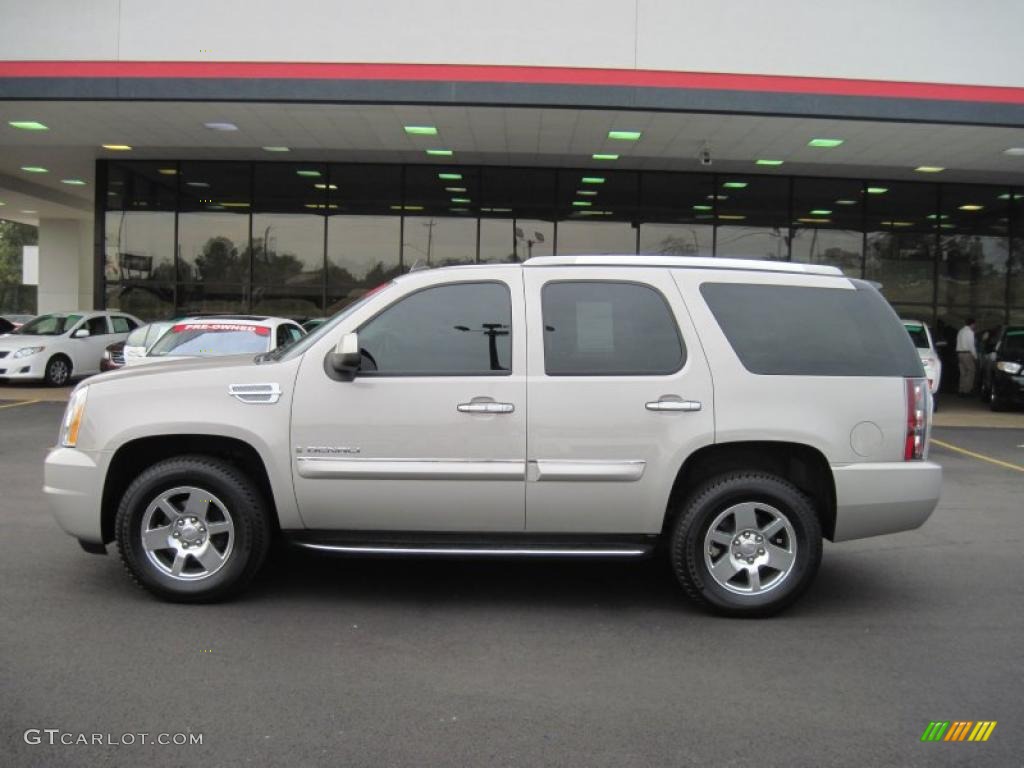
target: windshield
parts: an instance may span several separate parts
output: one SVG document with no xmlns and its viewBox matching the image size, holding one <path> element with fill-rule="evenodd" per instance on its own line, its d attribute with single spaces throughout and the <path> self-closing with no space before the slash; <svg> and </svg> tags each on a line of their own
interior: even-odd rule
<svg viewBox="0 0 1024 768">
<path fill-rule="evenodd" d="M 59 336 L 72 328 L 82 319 L 82 315 L 73 314 L 65 315 L 50 314 L 40 316 L 22 326 L 13 332 L 20 335 L 41 336 Z"/>
<path fill-rule="evenodd" d="M 1024 328 L 1012 328 L 1006 332 L 1000 352 L 1000 357 L 1017 358 L 1024 358 Z"/>
<path fill-rule="evenodd" d="M 130 332 L 124 342 L 126 346 L 131 346 L 136 347 L 145 345 L 145 341 L 146 335 L 150 327 L 149 325 L 143 325 Z"/>
<path fill-rule="evenodd" d="M 375 288 L 365 294 L 356 301 L 350 304 L 317 327 L 306 336 L 294 343 L 277 349 L 263 356 L 263 360 L 291 359 L 302 353 L 316 343 L 333 329 L 346 317 L 367 303 L 370 299 L 391 286 L 394 282 L 389 282 Z"/>
<path fill-rule="evenodd" d="M 217 356 L 248 353 L 262 353 L 268 350 L 271 340 L 271 329 L 263 326 L 253 325 L 196 322 L 176 324 L 154 344 L 148 355 L 156 357 L 171 355 L 176 356 Z"/>
<path fill-rule="evenodd" d="M 927 333 L 923 325 L 919 324 L 905 323 L 905 327 L 916 348 L 921 349 L 930 349 Z"/>
</svg>

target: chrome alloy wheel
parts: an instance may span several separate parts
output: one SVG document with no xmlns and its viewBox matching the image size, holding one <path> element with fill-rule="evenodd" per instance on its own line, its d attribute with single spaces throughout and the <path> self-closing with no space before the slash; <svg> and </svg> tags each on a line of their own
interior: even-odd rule
<svg viewBox="0 0 1024 768">
<path fill-rule="evenodd" d="M 793 569 L 797 546 L 794 528 L 787 518 L 775 507 L 761 502 L 745 502 L 728 507 L 717 516 L 709 527 L 704 540 L 704 558 L 708 571 L 715 582 L 724 589 L 736 594 L 755 595 L 774 589 L 784 582 Z"/>
<path fill-rule="evenodd" d="M 224 566 L 231 554 L 234 542 L 234 525 L 230 514 L 224 504 L 210 492 L 194 486 L 179 486 L 163 492 L 149 504 L 142 518 L 140 533 L 142 546 L 148 560 L 162 573 L 175 579 L 186 581 L 197 581 L 211 576 Z"/>
<path fill-rule="evenodd" d="M 63 359 L 59 358 L 50 363 L 50 376 L 53 383 L 59 386 L 65 384 L 69 377 L 70 372 L 67 364 Z"/>
</svg>

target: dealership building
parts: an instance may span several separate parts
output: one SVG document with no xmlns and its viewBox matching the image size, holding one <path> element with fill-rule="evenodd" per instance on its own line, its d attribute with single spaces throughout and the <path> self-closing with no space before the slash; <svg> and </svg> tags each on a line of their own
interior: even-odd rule
<svg viewBox="0 0 1024 768">
<path fill-rule="evenodd" d="M 151 3 L 143 0 L 37 1 L 5 6 L 0 31 L 0 217 L 39 225 L 38 311 L 116 307 L 148 319 L 197 312 L 252 312 L 301 317 L 332 313 L 380 282 L 413 266 L 515 261 L 546 254 L 644 253 L 773 259 L 836 265 L 849 275 L 874 280 L 901 314 L 930 322 L 944 335 L 973 315 L 982 329 L 1024 320 L 1024 4 L 985 0 L 970 5 L 944 0 L 834 4 L 804 1 L 694 3 L 686 0 L 457 2 L 311 0 L 291 7 L 276 1 Z"/>
</svg>

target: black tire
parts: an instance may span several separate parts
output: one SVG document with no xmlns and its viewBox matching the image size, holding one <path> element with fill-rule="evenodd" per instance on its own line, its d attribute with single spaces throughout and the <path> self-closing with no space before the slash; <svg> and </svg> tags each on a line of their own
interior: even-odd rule
<svg viewBox="0 0 1024 768">
<path fill-rule="evenodd" d="M 46 365 L 44 373 L 44 381 L 47 386 L 63 386 L 69 383 L 73 372 L 72 364 L 71 360 L 61 353 L 50 358 Z"/>
<path fill-rule="evenodd" d="M 698 604 L 720 614 L 739 617 L 761 617 L 775 614 L 793 603 L 812 582 L 822 557 L 822 536 L 820 523 L 810 499 L 789 482 L 775 475 L 758 471 L 734 471 L 713 478 L 697 488 L 684 502 L 671 531 L 670 554 L 673 571 L 688 596 Z M 779 582 L 755 594 L 738 594 L 720 585 L 712 575 L 705 557 L 705 539 L 713 522 L 728 509 L 747 502 L 768 506 L 787 521 L 792 530 L 792 545 L 787 541 L 791 536 L 785 530 L 778 534 L 793 551 L 792 564 L 785 573 L 757 565 L 758 573 L 775 574 Z M 722 557 L 731 557 L 728 551 L 718 550 Z M 729 534 L 739 536 L 739 530 Z"/>
<path fill-rule="evenodd" d="M 240 469 L 225 461 L 204 455 L 187 455 L 163 460 L 144 471 L 130 484 L 120 502 L 115 525 L 116 538 L 123 563 L 136 582 L 160 598 L 175 602 L 213 602 L 227 599 L 242 590 L 257 573 L 265 560 L 271 537 L 270 513 L 266 501 L 253 482 Z M 182 486 L 193 487 L 212 494 L 225 508 L 233 527 L 230 546 L 221 566 L 206 576 L 187 581 L 164 572 L 152 561 L 142 545 L 142 525 L 147 509 L 166 492 Z M 167 548 L 159 556 L 170 558 Z M 199 559 L 187 561 L 199 567 Z M 211 545 L 214 536 L 208 535 Z"/>
</svg>

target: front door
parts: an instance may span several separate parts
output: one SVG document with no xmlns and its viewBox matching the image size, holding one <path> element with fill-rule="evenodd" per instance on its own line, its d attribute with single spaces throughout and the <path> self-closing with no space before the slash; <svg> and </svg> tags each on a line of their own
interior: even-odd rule
<svg viewBox="0 0 1024 768">
<path fill-rule="evenodd" d="M 713 392 L 710 371 L 679 292 L 668 269 L 571 267 L 524 267 L 528 318 L 543 318 L 530 324 L 528 339 L 528 440 L 527 531 L 557 533 L 660 533 L 672 482 L 689 453 L 714 441 Z"/>
<path fill-rule="evenodd" d="M 526 429 L 525 334 L 521 269 L 513 267 L 488 270 L 488 280 L 471 280 L 472 271 L 448 271 L 442 284 L 433 272 L 414 273 L 397 284 L 400 288 L 388 305 L 355 328 L 339 324 L 334 343 L 346 332 L 357 330 L 364 358 L 354 381 L 335 381 L 325 370 L 323 355 L 306 354 L 299 369 L 293 406 L 291 452 L 297 500 L 307 528 L 336 530 L 512 532 L 524 530 Z"/>
</svg>

